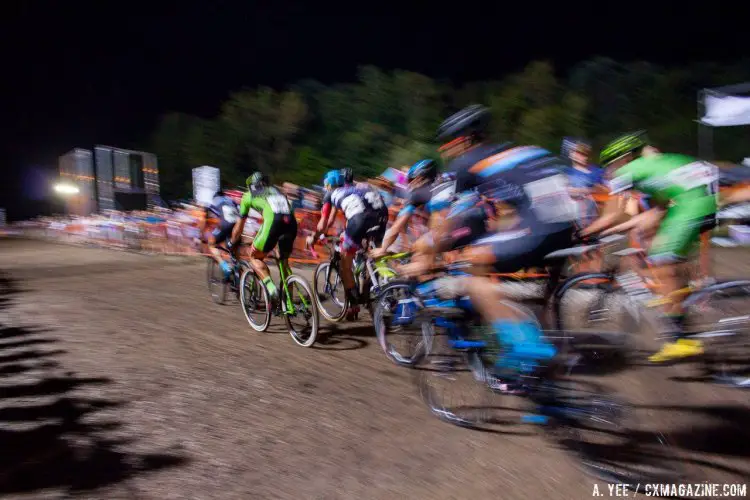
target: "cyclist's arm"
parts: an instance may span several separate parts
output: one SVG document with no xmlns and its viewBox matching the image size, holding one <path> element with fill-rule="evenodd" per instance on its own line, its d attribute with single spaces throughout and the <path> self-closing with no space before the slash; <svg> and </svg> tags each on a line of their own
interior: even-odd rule
<svg viewBox="0 0 750 500">
<path fill-rule="evenodd" d="M 627 217 L 627 210 L 628 200 L 626 197 L 617 195 L 607 201 L 602 212 L 602 215 L 581 231 L 581 236 L 587 236 L 598 233 L 615 225 L 623 222 Z"/>
<path fill-rule="evenodd" d="M 316 241 L 320 235 L 324 234 L 333 221 L 337 212 L 336 207 L 330 202 L 325 202 L 321 209 L 321 216 L 317 225 L 316 230 L 312 237 L 312 242 Z"/>
<path fill-rule="evenodd" d="M 384 237 L 380 248 L 385 251 L 395 242 L 399 235 L 406 227 L 412 215 L 413 211 L 408 211 L 406 206 L 401 212 L 391 227 L 389 228 Z"/>
<path fill-rule="evenodd" d="M 660 207 L 655 207 L 634 216 L 627 221 L 613 226 L 601 232 L 602 236 L 626 232 L 647 222 L 651 222 L 663 215 L 663 211 Z"/>
<path fill-rule="evenodd" d="M 234 246 L 241 240 L 241 236 L 243 233 L 247 217 L 250 213 L 252 197 L 247 192 L 242 198 L 239 210 L 240 219 L 234 225 L 231 237 L 231 245 Z"/>
</svg>

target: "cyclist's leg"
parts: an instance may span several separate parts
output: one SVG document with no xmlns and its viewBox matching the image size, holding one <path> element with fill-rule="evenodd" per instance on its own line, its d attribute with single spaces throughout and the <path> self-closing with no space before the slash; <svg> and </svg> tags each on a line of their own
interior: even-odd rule
<svg viewBox="0 0 750 500">
<path fill-rule="evenodd" d="M 292 253 L 294 246 L 294 242 L 297 236 L 297 221 L 293 215 L 288 217 L 290 219 L 284 226 L 278 239 L 278 244 L 280 264 L 286 277 L 292 272 L 288 260 Z"/>
<path fill-rule="evenodd" d="M 254 238 L 250 254 L 250 264 L 263 282 L 271 295 L 275 298 L 278 296 L 278 290 L 273 282 L 268 267 L 264 261 L 265 257 L 275 246 L 283 229 L 283 224 L 277 220 L 278 216 L 273 218 L 264 218 L 263 224 Z"/>
<path fill-rule="evenodd" d="M 227 223 L 222 223 L 210 234 L 208 244 L 209 251 L 216 262 L 217 262 L 224 273 L 225 277 L 228 277 L 231 273 L 231 267 L 228 262 L 226 262 L 217 246 L 228 239 L 231 234 L 234 227 L 234 223 Z"/>
<path fill-rule="evenodd" d="M 487 277 L 472 277 L 467 280 L 466 291 L 474 305 L 485 321 L 491 324 L 500 343 L 506 347 L 507 352 L 498 362 L 500 367 L 518 367 L 517 363 L 522 361 L 551 359 L 556 353 L 554 346 L 544 339 L 536 323 L 525 321 L 516 310 L 502 304 L 504 295 L 499 287 Z M 541 266 L 545 255 L 570 246 L 572 242 L 573 227 L 565 227 L 551 232 L 536 228 L 503 232 L 478 240 L 475 245 L 466 252 L 468 260 L 478 265 L 491 265 L 496 273 L 514 272 L 521 268 Z"/>
<path fill-rule="evenodd" d="M 702 218 L 693 217 L 690 213 L 682 213 L 671 208 L 667 213 L 652 243 L 649 253 L 649 260 L 652 265 L 651 270 L 660 287 L 659 292 L 661 296 L 670 299 L 664 310 L 671 320 L 672 333 L 676 341 L 665 343 L 661 350 L 649 358 L 653 362 L 663 362 L 703 354 L 702 342 L 684 338 L 682 301 L 684 297 L 674 294 L 686 285 L 681 269 L 683 265 L 698 246 Z"/>
</svg>

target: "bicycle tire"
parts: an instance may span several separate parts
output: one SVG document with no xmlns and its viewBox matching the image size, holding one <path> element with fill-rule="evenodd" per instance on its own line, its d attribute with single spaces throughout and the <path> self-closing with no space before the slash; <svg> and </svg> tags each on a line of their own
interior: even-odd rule
<svg viewBox="0 0 750 500">
<path fill-rule="evenodd" d="M 411 290 L 411 282 L 407 281 L 398 281 L 394 280 L 387 284 L 381 291 L 376 299 L 373 314 L 373 322 L 378 343 L 388 359 L 398 366 L 409 367 L 413 368 L 422 361 L 427 352 L 426 345 L 426 338 L 421 330 L 416 342 L 409 342 L 409 352 L 403 353 L 395 350 L 389 340 L 389 329 L 385 315 L 385 308 L 390 304 L 386 304 L 387 297 L 398 289 L 402 289 Z M 421 307 L 420 302 L 417 307 Z"/>
<path fill-rule="evenodd" d="M 306 338 L 301 338 L 293 327 L 289 315 L 285 315 L 284 318 L 289 332 L 295 343 L 303 347 L 311 347 L 316 341 L 319 329 L 319 318 L 318 309 L 313 292 L 310 285 L 304 277 L 292 273 L 286 280 L 287 288 L 291 289 L 294 284 L 298 284 L 305 292 L 309 296 L 312 323 L 311 332 Z M 283 296 L 281 300 L 287 300 Z"/>
<path fill-rule="evenodd" d="M 321 314 L 330 322 L 338 323 L 344 319 L 349 306 L 348 298 L 344 295 L 344 301 L 342 305 L 341 310 L 338 314 L 330 314 L 323 305 L 318 290 L 319 278 L 323 278 L 325 283 L 328 284 L 325 277 L 330 266 L 330 260 L 317 265 L 314 272 L 313 279 L 314 280 L 313 289 L 316 305 Z M 337 269 L 333 269 L 331 274 L 335 273 L 339 278 L 343 289 L 343 281 L 340 280 L 340 275 Z"/>
<path fill-rule="evenodd" d="M 208 258 L 207 275 L 207 285 L 213 301 L 217 304 L 222 305 L 226 303 L 226 296 L 228 292 L 229 284 L 224 281 L 218 283 L 220 292 L 215 293 L 212 289 L 212 279 L 215 269 L 221 271 L 217 262 L 213 258 Z"/>
<path fill-rule="evenodd" d="M 253 269 L 249 268 L 242 273 L 238 287 L 240 291 L 240 301 L 245 318 L 254 330 L 260 332 L 265 332 L 268 328 L 270 324 L 272 315 L 270 297 L 267 289 L 265 285 L 257 276 Z M 262 304 L 265 308 L 265 319 L 261 322 L 256 322 L 249 316 L 246 305 L 246 282 L 251 278 L 257 282 L 258 286 L 257 290 L 260 290 Z"/>
<path fill-rule="evenodd" d="M 701 358 L 701 375 L 708 378 L 721 385 L 743 389 L 750 389 L 750 364 L 746 361 L 750 355 L 750 316 L 746 315 L 747 301 L 750 297 L 750 280 L 732 280 L 708 286 L 689 295 L 683 303 L 688 313 L 688 325 L 691 337 L 706 341 L 704 354 Z M 714 303 L 725 308 L 734 299 L 738 300 L 739 314 L 728 315 L 722 307 L 719 319 L 715 322 L 695 325 L 693 319 L 698 317 L 705 321 L 715 307 L 711 307 Z M 700 314 L 692 310 L 696 308 L 701 308 Z"/>
<path fill-rule="evenodd" d="M 607 340 L 606 345 L 617 346 L 629 356 L 635 351 L 646 351 L 657 348 L 635 333 L 640 333 L 640 326 L 648 319 L 635 302 L 617 288 L 614 276 L 607 273 L 587 272 L 572 276 L 558 285 L 551 297 L 551 310 L 555 327 L 568 346 L 577 337 L 586 336 L 592 339 Z M 607 302 L 612 300 L 623 306 L 616 310 L 616 314 L 623 315 L 622 319 L 629 320 L 633 323 L 629 329 L 619 329 L 615 332 L 605 331 L 600 327 L 592 330 L 587 327 L 583 330 L 575 328 L 573 324 L 569 322 L 563 309 L 563 303 L 566 297 L 579 289 L 579 284 L 581 289 L 595 295 L 592 303 L 586 303 L 587 323 L 594 321 L 602 321 L 601 315 L 608 314 Z M 616 316 L 610 318 L 609 316 L 605 319 L 621 319 Z M 636 346 L 643 341 L 646 345 Z M 581 319 L 579 314 L 576 318 Z"/>
</svg>

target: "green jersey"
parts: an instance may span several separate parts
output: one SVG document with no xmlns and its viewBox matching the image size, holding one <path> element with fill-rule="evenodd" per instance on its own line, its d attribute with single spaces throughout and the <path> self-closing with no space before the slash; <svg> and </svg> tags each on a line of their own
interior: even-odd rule
<svg viewBox="0 0 750 500">
<path fill-rule="evenodd" d="M 286 196 L 275 187 L 268 187 L 261 190 L 247 192 L 242 196 L 240 207 L 240 215 L 245 218 L 249 213 L 250 209 L 254 209 L 261 214 L 264 220 L 272 221 L 276 215 L 293 215 L 293 210 Z"/>
<path fill-rule="evenodd" d="M 610 185 L 612 194 L 616 194 L 630 189 L 634 189 L 650 196 L 654 203 L 674 210 L 678 210 L 694 217 L 704 217 L 716 213 L 718 193 L 718 170 L 716 166 L 689 156 L 676 154 L 656 154 L 634 160 L 616 171 Z"/>
</svg>

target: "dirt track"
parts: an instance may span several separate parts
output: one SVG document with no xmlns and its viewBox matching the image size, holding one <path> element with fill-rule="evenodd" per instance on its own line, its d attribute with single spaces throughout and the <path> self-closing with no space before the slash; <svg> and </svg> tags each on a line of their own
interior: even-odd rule
<svg viewBox="0 0 750 500">
<path fill-rule="evenodd" d="M 69 494 L 87 498 L 209 499 L 302 498 L 458 498 L 591 498 L 595 481 L 579 472 L 571 459 L 533 427 L 506 426 L 498 432 L 478 432 L 456 428 L 433 418 L 415 393 L 411 372 L 391 365 L 380 351 L 365 321 L 331 332 L 326 343 L 310 350 L 296 347 L 275 318 L 267 334 L 251 332 L 238 306 L 213 305 L 205 288 L 203 261 L 80 248 L 19 240 L 0 240 L 0 494 L 15 498 L 60 498 Z M 690 481 L 745 482 L 750 475 L 747 393 L 683 379 L 691 373 L 688 367 L 634 369 L 602 378 L 637 405 L 649 428 L 666 432 L 674 444 L 672 451 Z M 736 275 L 750 266 L 738 264 L 735 252 L 731 267 L 718 270 Z"/>
</svg>

